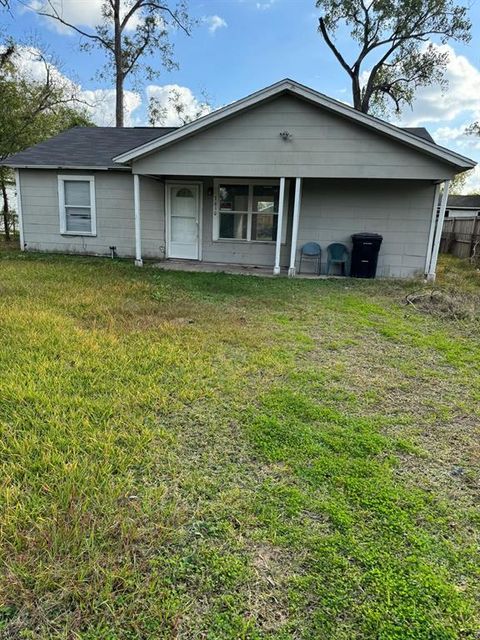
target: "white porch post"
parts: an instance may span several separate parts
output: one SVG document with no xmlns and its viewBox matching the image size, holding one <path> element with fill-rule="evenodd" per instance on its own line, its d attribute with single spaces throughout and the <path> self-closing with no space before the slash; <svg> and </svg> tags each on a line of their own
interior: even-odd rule
<svg viewBox="0 0 480 640">
<path fill-rule="evenodd" d="M 295 188 L 294 207 L 293 216 L 292 233 L 291 244 L 290 265 L 288 271 L 288 275 L 291 277 L 295 276 L 296 270 L 295 263 L 297 244 L 299 222 L 301 202 L 301 198 L 302 178 L 297 177 L 295 181 Z"/>
<path fill-rule="evenodd" d="M 25 246 L 24 229 L 22 207 L 21 189 L 20 180 L 20 174 L 19 169 L 15 169 L 16 193 L 16 202 L 18 222 L 19 228 L 20 246 L 20 250 L 23 251 L 25 250 Z"/>
<path fill-rule="evenodd" d="M 446 207 L 447 205 L 450 182 L 450 180 L 446 180 L 444 183 L 444 187 L 441 200 L 440 207 L 435 236 L 427 278 L 430 281 L 434 281 L 436 276 L 436 269 L 439 250 L 444 221 Z"/>
<path fill-rule="evenodd" d="M 427 246 L 425 265 L 424 273 L 426 277 L 428 274 L 431 259 L 431 255 L 433 243 L 435 232 L 435 228 L 438 212 L 438 204 L 440 192 L 440 182 L 435 185 L 432 214 Z"/>
<path fill-rule="evenodd" d="M 279 201 L 279 206 L 277 220 L 277 233 L 275 251 L 275 260 L 273 272 L 274 275 L 280 275 L 280 260 L 281 246 L 283 223 L 284 208 L 285 188 L 285 177 L 280 178 Z"/>
<path fill-rule="evenodd" d="M 134 203 L 135 225 L 135 266 L 143 266 L 142 254 L 141 237 L 140 203 L 140 182 L 138 174 L 134 174 Z"/>
</svg>

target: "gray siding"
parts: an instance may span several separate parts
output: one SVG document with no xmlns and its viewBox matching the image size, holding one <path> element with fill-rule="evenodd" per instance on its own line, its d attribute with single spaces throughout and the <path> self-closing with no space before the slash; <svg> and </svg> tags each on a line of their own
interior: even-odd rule
<svg viewBox="0 0 480 640">
<path fill-rule="evenodd" d="M 307 179 L 303 181 L 302 204 L 299 229 L 298 247 L 309 241 L 317 241 L 323 249 L 323 268 L 325 272 L 326 248 L 332 242 L 344 242 L 350 247 L 350 234 L 361 231 L 379 232 L 384 236 L 379 261 L 378 276 L 409 277 L 423 272 L 433 198 L 433 183 L 425 181 L 384 181 Z M 57 171 L 21 170 L 21 183 L 25 238 L 29 250 L 109 255 L 109 246 L 115 245 L 120 256 L 130 257 L 134 255 L 133 177 L 128 173 L 95 172 L 97 219 L 97 237 L 62 236 L 59 231 Z M 204 261 L 232 263 L 274 267 L 274 243 L 250 243 L 212 240 L 213 204 L 212 192 L 213 180 L 208 178 L 194 178 L 203 181 L 203 195 L 202 253 Z M 164 258 L 165 238 L 164 183 L 141 176 L 141 212 L 143 257 Z M 282 246 L 281 266 L 289 265 L 293 191 L 293 182 L 290 187 L 290 200 L 287 215 L 287 244 Z"/>
<path fill-rule="evenodd" d="M 428 182 L 378 181 L 304 180 L 302 196 L 302 207 L 299 226 L 298 247 L 309 241 L 316 241 L 321 245 L 323 268 L 325 272 L 328 243 L 343 242 L 351 249 L 351 234 L 359 232 L 378 232 L 384 237 L 379 256 L 377 275 L 385 277 L 411 277 L 423 273 L 435 186 Z"/>
<path fill-rule="evenodd" d="M 233 118 L 218 124 L 133 162 L 133 171 L 142 174 L 264 177 L 386 178 L 391 179 L 446 179 L 453 175 L 453 168 L 425 154 L 295 97 L 284 95 L 239 114 Z M 279 133 L 287 129 L 292 135 L 292 139 L 286 142 L 281 139 Z"/>
<path fill-rule="evenodd" d="M 25 241 L 29 250 L 105 255 L 110 255 L 109 246 L 115 246 L 119 256 L 133 256 L 135 251 L 133 189 L 133 178 L 130 173 L 97 171 L 93 172 L 73 171 L 21 170 L 20 174 Z M 58 191 L 58 174 L 64 175 L 70 173 L 76 175 L 95 175 L 97 233 L 96 237 L 64 235 L 60 234 Z M 163 257 L 165 248 L 164 226 L 164 187 L 162 183 L 151 178 L 141 177 L 142 234 L 143 252 L 144 257 Z"/>
</svg>

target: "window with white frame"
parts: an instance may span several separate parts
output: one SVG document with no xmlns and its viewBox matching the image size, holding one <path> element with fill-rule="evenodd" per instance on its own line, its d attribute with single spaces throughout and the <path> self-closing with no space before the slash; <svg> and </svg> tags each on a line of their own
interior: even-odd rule
<svg viewBox="0 0 480 640">
<path fill-rule="evenodd" d="M 279 192 L 279 181 L 267 181 L 229 180 L 216 180 L 214 240 L 224 240 L 272 242 L 276 241 L 278 228 Z M 281 232 L 283 242 L 285 234 L 285 225 Z"/>
<path fill-rule="evenodd" d="M 96 235 L 95 195 L 94 176 L 75 176 L 58 176 L 60 220 L 60 230 L 62 234 L 81 235 Z"/>
</svg>

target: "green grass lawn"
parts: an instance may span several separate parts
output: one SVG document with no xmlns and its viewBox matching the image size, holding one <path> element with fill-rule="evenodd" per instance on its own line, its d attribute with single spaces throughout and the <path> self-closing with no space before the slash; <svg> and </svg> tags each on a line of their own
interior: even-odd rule
<svg viewBox="0 0 480 640">
<path fill-rule="evenodd" d="M 419 283 L 336 280 L 311 281 L 165 272 L 105 259 L 24 255 L 9 250 L 0 258 L 0 506 L 1 512 L 0 639 L 263 639 L 290 640 L 425 639 L 480 638 L 480 517 L 479 504 L 480 324 L 475 315 L 480 297 L 480 273 L 453 258 L 442 262 L 440 285 L 452 304 L 405 303 L 406 294 L 424 286 Z"/>
</svg>

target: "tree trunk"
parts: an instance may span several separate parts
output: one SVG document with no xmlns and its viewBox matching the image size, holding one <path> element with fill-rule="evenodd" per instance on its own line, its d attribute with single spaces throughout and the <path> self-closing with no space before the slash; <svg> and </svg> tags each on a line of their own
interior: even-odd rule
<svg viewBox="0 0 480 640">
<path fill-rule="evenodd" d="M 117 70 L 116 73 L 116 127 L 123 127 L 124 125 L 123 85 L 123 76 L 122 72 Z"/>
<path fill-rule="evenodd" d="M 116 127 L 124 127 L 124 97 L 123 93 L 124 77 L 122 47 L 122 37 L 120 19 L 120 0 L 115 0 L 114 19 L 114 37 L 115 59 L 116 111 Z"/>
<path fill-rule="evenodd" d="M 362 100 L 360 84 L 358 73 L 357 71 L 352 78 L 352 93 L 353 105 L 355 109 L 359 111 L 363 111 L 362 106 Z"/>
<path fill-rule="evenodd" d="M 10 241 L 10 232 L 9 207 L 8 196 L 5 181 L 3 177 L 1 179 L 1 188 L 3 203 L 3 218 L 5 234 L 5 239 L 7 242 Z"/>
</svg>

